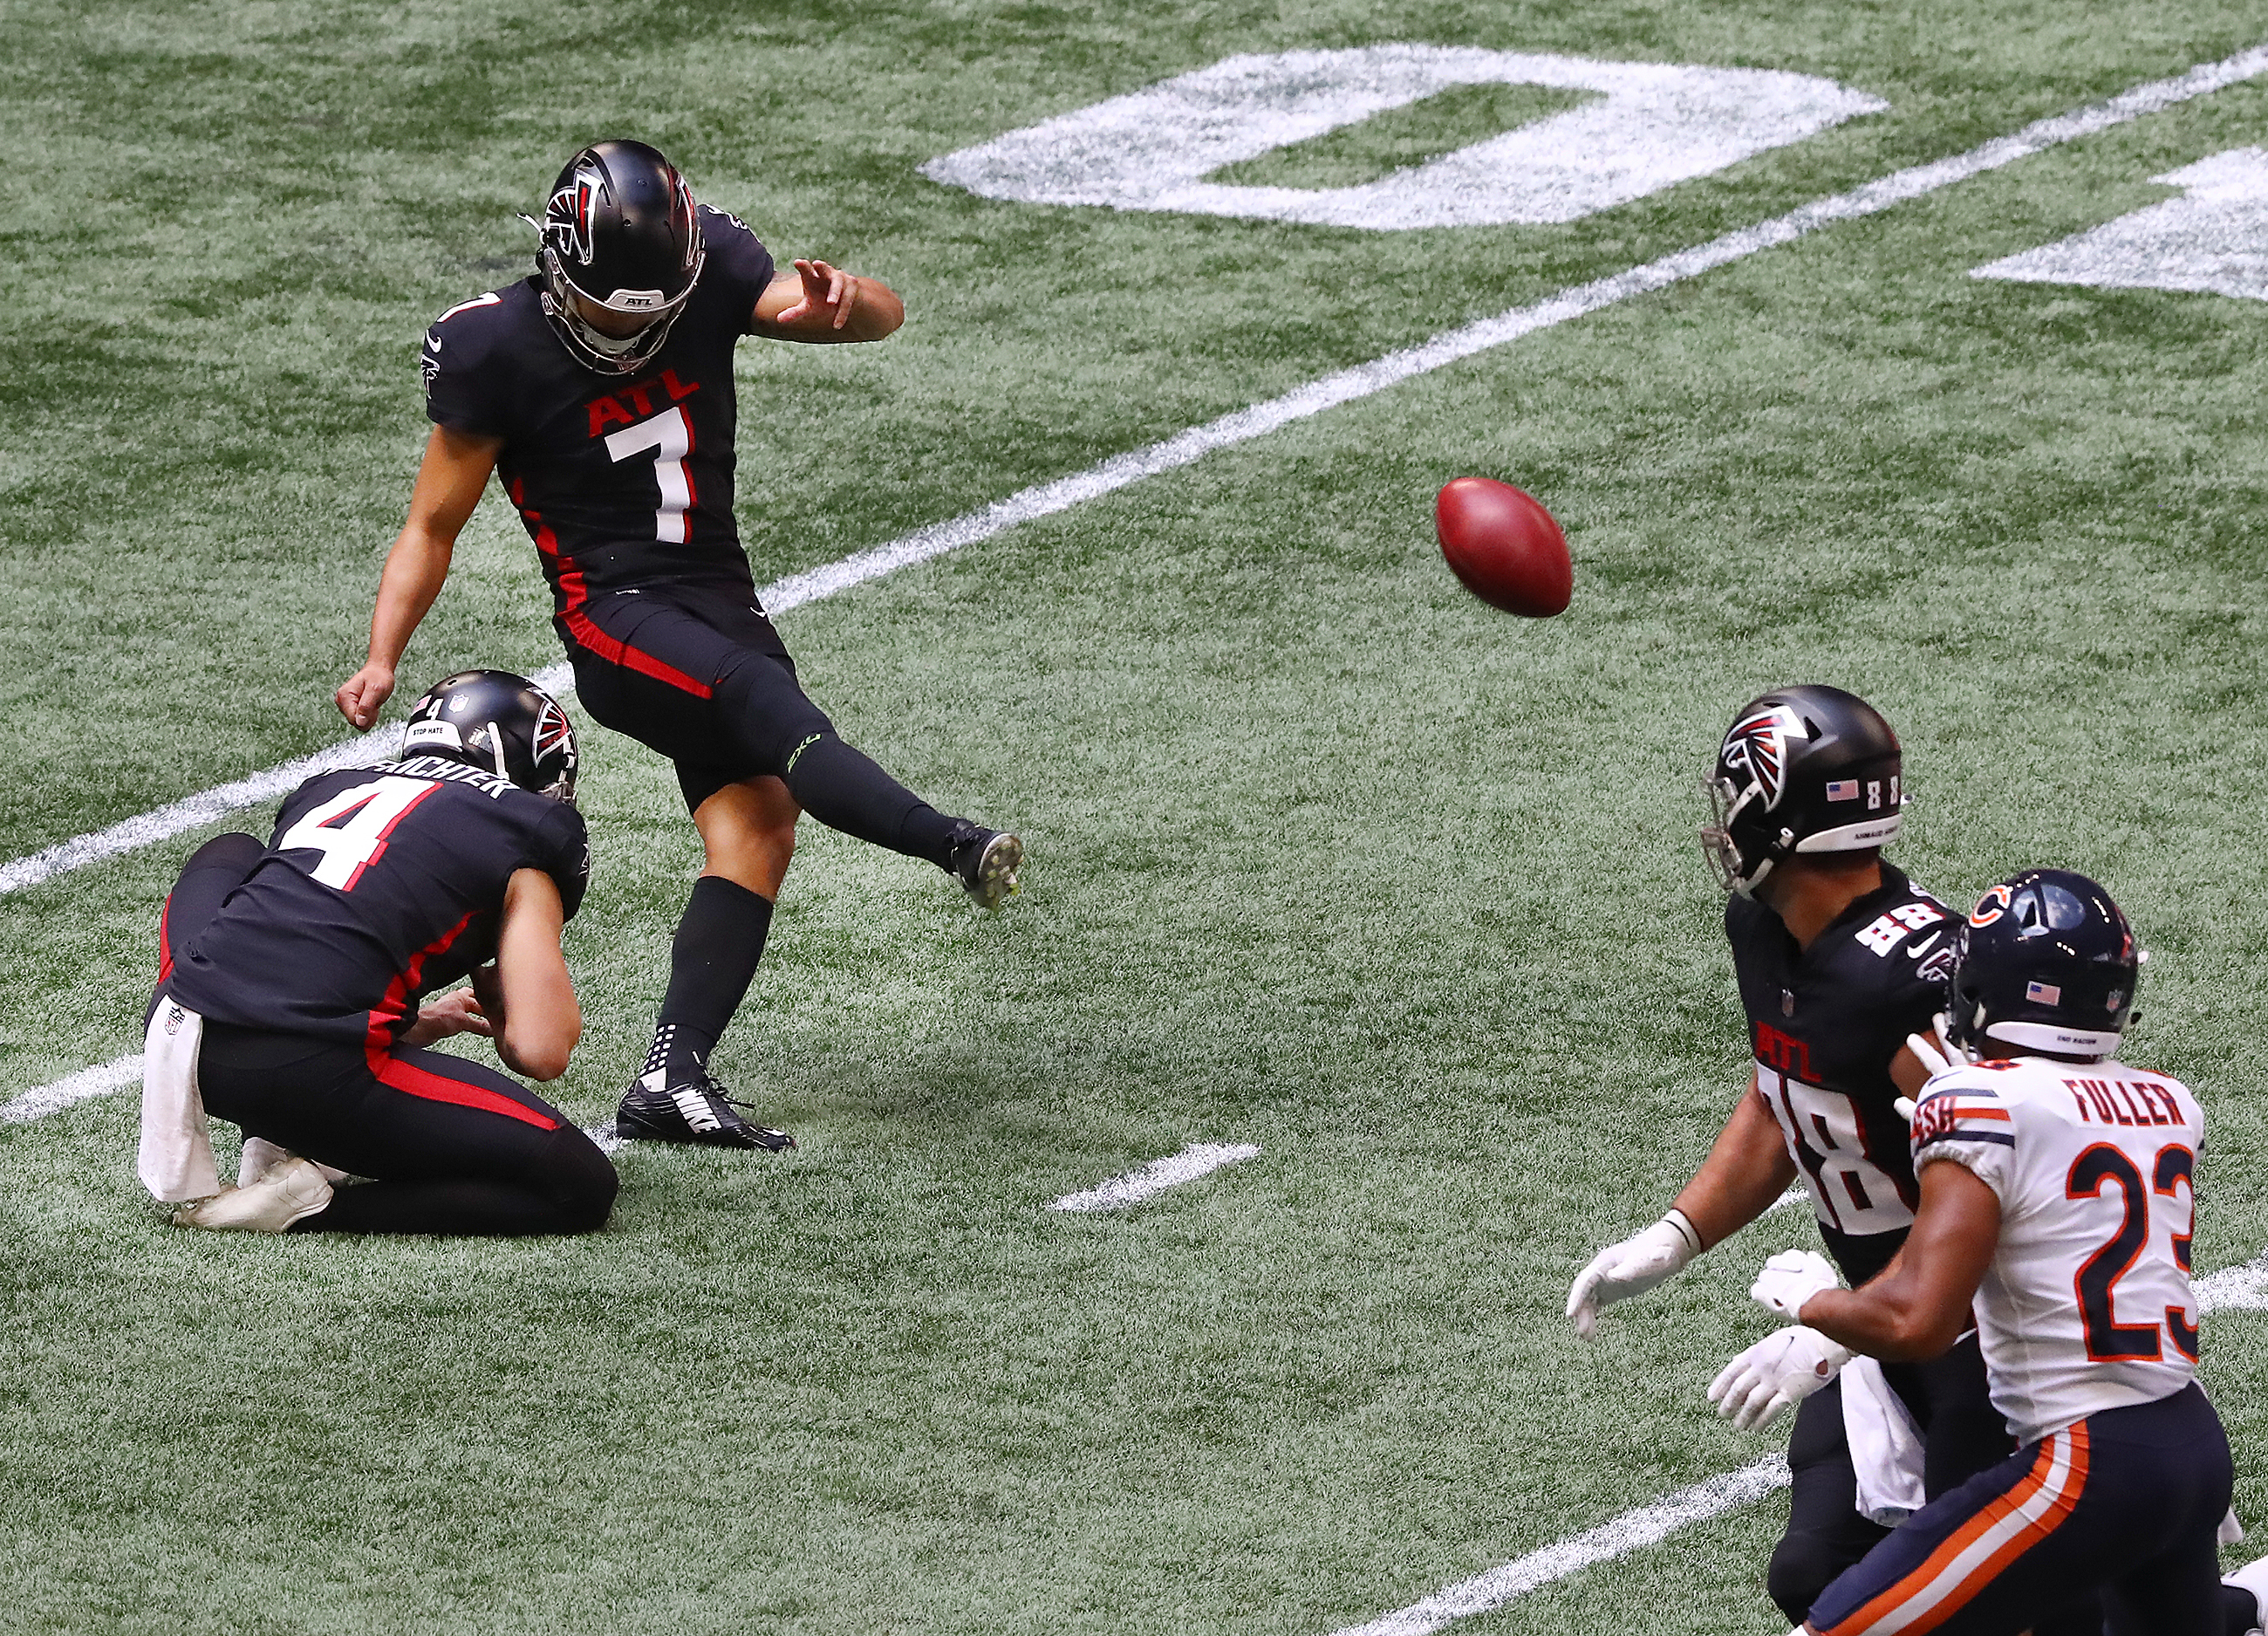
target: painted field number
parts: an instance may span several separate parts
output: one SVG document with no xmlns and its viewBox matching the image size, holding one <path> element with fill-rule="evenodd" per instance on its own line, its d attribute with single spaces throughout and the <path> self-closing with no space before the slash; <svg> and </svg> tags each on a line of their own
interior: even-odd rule
<svg viewBox="0 0 2268 1636">
<path fill-rule="evenodd" d="M 920 167 L 929 179 L 1002 201 L 1248 217 L 1379 230 L 1571 222 L 1732 165 L 1889 105 L 1820 77 L 1775 70 L 1599 61 L 1561 55 L 1400 43 L 1348 49 L 1241 55 L 943 156 Z M 1461 85 L 1523 85 L 1597 93 L 1594 100 L 1358 186 L 1323 188 L 1224 185 L 1206 180 L 1214 173 Z"/>
</svg>

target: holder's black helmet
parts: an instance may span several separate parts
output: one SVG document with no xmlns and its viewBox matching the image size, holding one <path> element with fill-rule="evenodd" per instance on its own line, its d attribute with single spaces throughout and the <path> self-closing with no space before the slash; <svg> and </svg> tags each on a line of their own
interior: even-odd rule
<svg viewBox="0 0 2268 1636">
<path fill-rule="evenodd" d="M 1861 698 L 1833 687 L 1806 685 L 1768 692 L 1744 707 L 1722 741 L 1714 771 L 1705 785 L 1715 820 L 1701 830 L 1705 851 L 1719 868 L 1726 889 L 1746 895 L 1786 856 L 1877 848 L 1897 837 L 1903 805 L 1901 751 L 1897 739 L 1881 714 Z"/>
<path fill-rule="evenodd" d="M 575 732 L 563 709 L 551 696 L 519 674 L 484 669 L 462 672 L 436 683 L 413 706 L 404 736 L 403 756 L 425 755 L 458 761 L 492 773 L 526 789 L 572 805 L 578 761 Z"/>
<path fill-rule="evenodd" d="M 699 278 L 706 255 L 693 196 L 678 170 L 657 150 L 636 141 L 611 140 L 587 147 L 571 158 L 555 183 L 540 228 L 539 267 L 544 313 L 572 356 L 592 370 L 612 374 L 633 374 L 658 354 Z M 628 337 L 609 337 L 577 313 L 571 291 L 613 313 L 647 316 L 650 321 Z"/>
<path fill-rule="evenodd" d="M 2131 1019 L 2140 956 L 2126 918 L 2102 887 L 2088 877 L 2061 869 L 2025 870 L 1987 890 L 1959 932 L 1948 1016 L 1948 1040 L 1973 1056 L 2000 1056 L 2012 1047 L 2088 1059 L 2114 1053 Z"/>
</svg>

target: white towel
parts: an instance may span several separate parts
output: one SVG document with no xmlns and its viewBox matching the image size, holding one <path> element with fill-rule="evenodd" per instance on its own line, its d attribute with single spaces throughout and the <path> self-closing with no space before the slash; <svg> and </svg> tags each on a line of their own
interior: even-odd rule
<svg viewBox="0 0 2268 1636">
<path fill-rule="evenodd" d="M 1840 1372 L 1845 1427 L 1857 1478 L 1857 1510 L 1880 1526 L 1895 1527 L 1924 1507 L 1924 1448 L 1919 1432 L 1905 1405 L 1889 1387 L 1877 1360 L 1862 1356 L 1852 1359 Z"/>
<path fill-rule="evenodd" d="M 136 1171 L 144 1186 L 161 1202 L 176 1203 L 206 1198 L 221 1191 L 197 1078 L 203 1018 L 170 998 L 160 1000 L 145 1033 L 143 1102 Z"/>
</svg>

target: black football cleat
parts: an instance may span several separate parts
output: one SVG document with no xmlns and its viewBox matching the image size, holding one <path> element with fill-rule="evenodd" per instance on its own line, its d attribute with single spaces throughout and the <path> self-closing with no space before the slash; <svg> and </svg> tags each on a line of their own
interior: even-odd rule
<svg viewBox="0 0 2268 1636">
<path fill-rule="evenodd" d="M 1026 851 L 1020 839 L 1012 833 L 996 832 L 963 820 L 958 829 L 952 853 L 954 873 L 977 907 L 993 912 L 1020 888 L 1017 875 Z"/>
<path fill-rule="evenodd" d="M 797 1145 L 792 1136 L 782 1130 L 755 1124 L 736 1111 L 750 1105 L 730 1099 L 721 1083 L 704 1072 L 693 1078 L 666 1083 L 664 1071 L 657 1069 L 634 1079 L 618 1105 L 615 1131 L 620 1138 L 777 1152 L 792 1150 Z"/>
</svg>

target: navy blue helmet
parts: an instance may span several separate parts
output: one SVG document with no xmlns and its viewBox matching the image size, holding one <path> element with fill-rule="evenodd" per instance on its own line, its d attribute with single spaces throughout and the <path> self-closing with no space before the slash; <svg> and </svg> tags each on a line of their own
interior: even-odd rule
<svg viewBox="0 0 2268 1636">
<path fill-rule="evenodd" d="M 1746 895 L 1791 853 L 1815 854 L 1879 848 L 1899 835 L 1903 801 L 1901 748 L 1887 721 L 1867 702 L 1837 688 L 1808 684 L 1772 690 L 1744 706 L 1722 741 L 1714 770 L 1705 785 L 1715 820 L 1701 830 L 1704 845 L 1728 891 Z"/>
<path fill-rule="evenodd" d="M 2006 1056 L 2010 1049 L 2090 1059 L 2112 1055 L 2130 1021 L 2140 958 L 2129 923 L 2103 887 L 2084 875 L 2055 868 L 2021 871 L 1987 890 L 1960 931 L 1948 1018 L 1948 1042 L 1976 1057 Z"/>
</svg>

